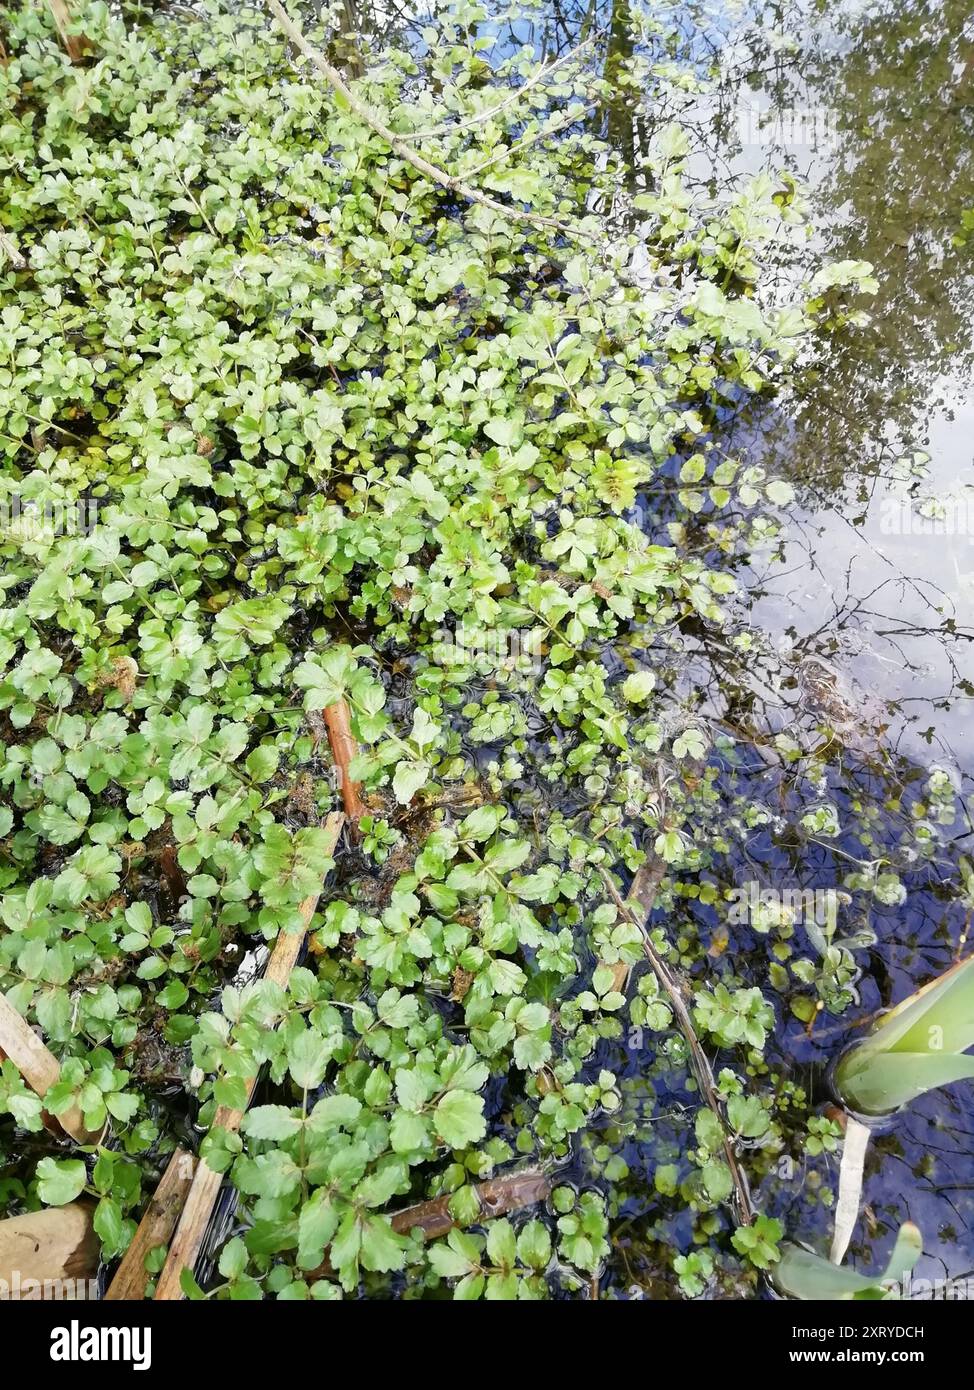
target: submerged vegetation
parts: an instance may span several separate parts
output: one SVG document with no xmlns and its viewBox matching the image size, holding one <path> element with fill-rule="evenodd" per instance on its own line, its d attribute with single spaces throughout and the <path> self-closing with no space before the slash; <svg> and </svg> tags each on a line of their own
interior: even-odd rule
<svg viewBox="0 0 974 1390">
<path fill-rule="evenodd" d="M 12 5 L 4 38 L 0 175 L 0 443 L 5 516 L 0 634 L 0 989 L 61 1062 L 57 1083 L 39 1095 L 9 1059 L 0 1078 L 0 1196 L 11 1212 L 92 1194 L 105 1263 L 122 1256 L 171 1153 L 188 1146 L 229 1181 L 236 1215 L 181 1287 L 191 1297 L 541 1298 L 623 1294 L 633 1222 L 664 1296 L 750 1295 L 786 1251 L 780 1289 L 825 1288 L 759 1193 L 780 1162 L 823 1162 L 841 1148 L 841 1115 L 803 1087 L 771 1040 L 778 1015 L 800 1030 L 847 1010 L 868 935 L 765 899 L 734 906 L 725 868 L 749 834 L 772 833 L 798 854 L 853 834 L 860 852 L 843 856 L 841 904 L 898 906 L 905 873 L 940 856 L 956 810 L 951 779 L 935 767 L 879 811 L 865 791 L 839 807 L 828 778 L 835 758 L 875 773 L 868 748 L 843 746 L 838 703 L 819 677 L 822 739 L 809 748 L 780 731 L 761 746 L 789 786 L 772 808 L 741 777 L 747 734 L 694 696 L 690 649 L 701 633 L 743 664 L 764 645 L 733 607 L 741 558 L 774 539 L 792 487 L 723 447 L 721 423 L 782 393 L 825 335 L 859 332 L 875 281 L 867 262 L 810 263 L 801 194 L 791 176 L 761 176 L 715 195 L 688 176 L 689 139 L 675 122 L 647 131 L 635 185 L 592 112 L 697 86 L 697 74 L 671 57 L 667 6 L 626 9 L 638 46 L 596 71 L 589 34 L 560 62 L 511 41 L 505 15 L 457 2 L 402 34 L 352 37 L 290 13 L 396 145 L 309 64 L 261 4 L 146 10 L 75 4 L 82 51 L 71 63 L 44 9 Z M 302 909 L 315 895 L 306 956 L 283 983 L 260 974 L 262 947 L 305 927 Z M 632 1163 L 653 1144 L 651 1209 L 625 1210 Z M 336 779 L 323 712 L 347 709 L 350 762 Z M 508 1195 L 494 1217 L 482 1184 L 529 1172 L 530 1207 Z M 844 1060 L 837 1081 L 854 1109 L 872 1110 L 860 1066 Z M 44 1114 L 77 1117 L 92 1143 L 59 1147 Z M 793 247 L 795 275 L 766 274 L 769 246 Z M 827 1267 L 851 1295 L 882 1282 Z M 906 1093 L 971 1073 L 965 1057 Z M 434 1224 L 400 1215 L 442 1197 Z M 847 1058 L 883 1049 L 889 1022 Z M 149 1291 L 166 1257 L 158 1246 L 145 1265 Z M 891 1265 L 917 1258 L 911 1227 Z M 348 812 L 339 849 L 325 818 Z M 967 1047 L 969 1018 L 945 1048 Z"/>
</svg>

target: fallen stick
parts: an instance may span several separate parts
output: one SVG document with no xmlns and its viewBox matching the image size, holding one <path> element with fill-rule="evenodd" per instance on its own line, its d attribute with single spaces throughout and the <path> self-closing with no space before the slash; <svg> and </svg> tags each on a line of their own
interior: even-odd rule
<svg viewBox="0 0 974 1390">
<path fill-rule="evenodd" d="M 107 1301 L 144 1299 L 146 1282 L 150 1277 L 145 1268 L 145 1258 L 155 1248 L 169 1244 L 193 1181 L 198 1159 L 187 1150 L 178 1147 L 172 1155 L 164 1173 L 147 1205 L 137 1230 L 104 1296 Z"/>
<path fill-rule="evenodd" d="M 510 220 L 588 240 L 592 239 L 592 233 L 570 226 L 550 217 L 524 212 L 501 203 L 431 163 L 415 152 L 407 142 L 410 136 L 399 137 L 358 98 L 339 73 L 308 41 L 278 0 L 266 0 L 268 7 L 289 39 L 325 78 L 353 113 L 380 137 L 398 156 L 434 182 L 466 201 L 482 205 Z"/>
<path fill-rule="evenodd" d="M 86 1298 L 88 1290 L 84 1287 L 79 1291 L 77 1283 L 95 1279 L 98 1270 L 100 1243 L 93 1226 L 93 1205 L 88 1202 L 73 1202 L 56 1208 L 49 1208 L 0 1221 L 0 1280 L 4 1284 L 7 1298 L 33 1300 L 43 1296 Z M 53 1294 L 36 1288 L 30 1281 L 38 1281 L 41 1285 L 58 1280 Z M 64 1286 L 67 1280 L 73 1281 L 70 1294 Z"/>
<path fill-rule="evenodd" d="M 198 1164 L 154 1297 L 156 1301 L 177 1300 L 183 1297 L 180 1280 L 183 1268 L 194 1269 L 223 1179 L 223 1174 L 214 1171 L 202 1158 Z M 279 933 L 265 971 L 265 977 L 285 988 L 302 947 L 321 894 L 321 890 L 304 900 L 299 908 L 303 927 L 295 932 Z M 235 1134 L 239 1129 L 245 1110 L 220 1106 L 216 1111 L 212 1126 Z M 327 853 L 331 854 L 336 846 L 344 821 L 343 814 L 333 813 L 327 818 L 325 826 L 330 842 Z M 257 1081 L 256 1074 L 247 1084 L 247 1106 L 253 1095 Z"/>
<path fill-rule="evenodd" d="M 474 1188 L 480 1204 L 481 1216 L 486 1221 L 546 1200 L 551 1190 L 552 1181 L 549 1175 L 537 1169 L 528 1169 L 499 1176 L 479 1184 Z M 427 1241 L 445 1236 L 459 1224 L 450 1215 L 449 1206 L 452 1193 L 413 1205 L 390 1215 L 390 1224 L 396 1233 L 406 1235 L 415 1230 L 420 1230 Z M 327 1254 L 322 1264 L 304 1276 L 309 1280 L 328 1277 L 334 1272 Z"/>
<path fill-rule="evenodd" d="M 368 811 L 361 797 L 361 783 L 352 779 L 348 766 L 359 753 L 357 742 L 351 730 L 349 705 L 346 700 L 342 699 L 326 707 L 324 711 L 324 719 L 333 758 L 339 773 L 339 781 L 345 814 L 354 827 Z"/>
<path fill-rule="evenodd" d="M 47 1093 L 60 1079 L 60 1066 L 58 1061 L 37 1036 L 26 1021 L 10 1004 L 4 996 L 0 994 L 0 1058 L 7 1057 L 16 1067 L 27 1083 L 42 1100 Z M 85 1126 L 82 1112 L 77 1105 L 72 1105 L 68 1110 L 54 1117 L 61 1129 L 81 1145 L 95 1143 L 105 1130 L 91 1131 Z"/>
<path fill-rule="evenodd" d="M 665 862 L 661 860 L 648 860 L 636 871 L 625 903 L 634 910 L 638 909 L 645 924 L 653 908 L 660 883 L 665 875 Z M 624 992 L 631 969 L 630 965 L 623 960 L 609 964 L 599 961 L 598 967 L 605 965 L 612 971 L 614 987 L 617 992 Z"/>
<path fill-rule="evenodd" d="M 540 1170 L 531 1169 L 503 1175 L 475 1186 L 484 1220 L 488 1220 L 545 1200 L 551 1191 L 551 1178 Z M 414 1205 L 392 1214 L 390 1219 L 393 1230 L 402 1235 L 419 1228 L 428 1241 L 448 1234 L 456 1225 L 449 1211 L 450 1194 Z"/>
<path fill-rule="evenodd" d="M 692 1067 L 705 1100 L 719 1123 L 724 1153 L 734 1186 L 734 1209 L 741 1225 L 750 1225 L 754 1219 L 747 1182 L 740 1168 L 730 1139 L 711 1066 L 697 1036 L 679 983 L 656 950 L 650 938 L 645 922 L 637 917 L 622 898 L 607 870 L 601 869 L 602 876 L 617 907 L 629 921 L 639 929 L 642 935 L 644 953 L 659 982 L 667 994 L 678 1025 L 689 1047 Z"/>
</svg>

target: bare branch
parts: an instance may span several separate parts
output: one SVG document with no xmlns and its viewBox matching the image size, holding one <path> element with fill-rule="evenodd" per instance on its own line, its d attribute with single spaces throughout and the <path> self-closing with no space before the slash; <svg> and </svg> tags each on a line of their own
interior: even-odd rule
<svg viewBox="0 0 974 1390">
<path fill-rule="evenodd" d="M 705 1100 L 719 1123 L 724 1152 L 735 1189 L 734 1207 L 739 1220 L 742 1225 L 751 1225 L 753 1215 L 747 1183 L 737 1161 L 717 1092 L 712 1068 L 696 1034 L 680 985 L 654 947 L 644 921 L 637 917 L 620 895 L 609 873 L 602 868 L 602 876 L 617 908 L 641 932 L 644 952 L 658 980 L 668 996 L 679 1027 L 689 1047 L 693 1069 Z"/>
<path fill-rule="evenodd" d="M 410 142 L 426 138 L 437 138 L 459 133 L 490 120 L 517 102 L 531 89 L 544 78 L 551 75 L 556 69 L 573 59 L 594 42 L 589 37 L 572 50 L 550 63 L 542 65 L 542 67 L 506 98 L 492 107 L 455 124 L 448 123 L 425 130 L 410 132 L 403 138 Z"/>
<path fill-rule="evenodd" d="M 385 141 L 396 154 L 425 176 L 465 201 L 481 205 L 509 220 L 583 239 L 592 239 L 592 234 L 552 218 L 511 208 L 473 188 L 461 180 L 429 162 L 410 148 L 406 140 L 396 134 L 355 95 L 335 68 L 316 50 L 310 45 L 301 31 L 290 18 L 279 0 L 266 0 L 268 7 L 287 36 L 325 78 L 356 116 Z"/>
</svg>

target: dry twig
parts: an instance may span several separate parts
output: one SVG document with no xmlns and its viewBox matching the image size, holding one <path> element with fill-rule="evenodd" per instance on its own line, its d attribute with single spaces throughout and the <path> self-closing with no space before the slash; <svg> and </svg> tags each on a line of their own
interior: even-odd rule
<svg viewBox="0 0 974 1390">
<path fill-rule="evenodd" d="M 9 1058 L 28 1084 L 41 1099 L 60 1081 L 60 1063 L 33 1031 L 27 1022 L 12 1006 L 4 996 L 0 994 L 0 1059 Z M 91 1132 L 85 1125 L 82 1111 L 75 1105 L 54 1118 L 62 1130 L 82 1145 L 95 1142 L 103 1131 Z"/>
<path fill-rule="evenodd" d="M 167 1259 L 156 1288 L 155 1299 L 161 1301 L 179 1300 L 182 1296 L 181 1276 L 184 1269 L 194 1269 L 224 1176 L 214 1171 L 202 1158 L 198 1164 Z M 279 934 L 264 975 L 285 989 L 298 957 L 320 897 L 320 890 L 301 903 L 300 911 L 303 927 L 300 931 Z M 220 1105 L 215 1114 L 212 1126 L 235 1134 L 239 1129 L 245 1112 Z M 333 813 L 326 822 L 332 852 L 337 843 L 345 819 L 341 814 Z M 248 1083 L 247 1105 L 252 1097 L 257 1079 L 256 1074 Z"/>
<path fill-rule="evenodd" d="M 346 700 L 342 699 L 326 707 L 324 711 L 324 719 L 333 758 L 339 773 L 339 781 L 345 814 L 354 827 L 367 811 L 361 797 L 361 783 L 353 780 L 349 772 L 349 765 L 358 754 L 358 745 L 351 730 L 349 705 Z"/>
<path fill-rule="evenodd" d="M 538 1169 L 529 1169 L 502 1175 L 479 1184 L 474 1189 L 479 1200 L 482 1219 L 486 1221 L 546 1200 L 553 1185 L 550 1176 Z M 419 1203 L 394 1213 L 390 1217 L 391 1228 L 402 1236 L 419 1229 L 427 1241 L 445 1236 L 457 1225 L 449 1211 L 451 1193 Z M 326 1254 L 324 1262 L 305 1277 L 311 1279 L 327 1277 L 334 1272 Z"/>
<path fill-rule="evenodd" d="M 289 39 L 325 78 L 352 112 L 389 145 L 393 152 L 425 176 L 465 201 L 481 205 L 510 220 L 588 240 L 592 238 L 592 234 L 549 217 L 522 211 L 501 203 L 431 163 L 411 149 L 406 137 L 398 136 L 353 92 L 336 69 L 307 40 L 302 32 L 289 16 L 279 0 L 266 0 L 269 9 Z"/>
<path fill-rule="evenodd" d="M 740 1225 L 750 1225 L 754 1217 L 747 1182 L 739 1166 L 724 1116 L 711 1065 L 696 1034 L 679 982 L 659 955 L 650 938 L 644 918 L 638 918 L 619 893 L 609 873 L 603 869 L 602 875 L 610 894 L 618 909 L 641 932 L 644 952 L 656 977 L 668 996 L 675 1018 L 689 1048 L 692 1067 L 704 1098 L 719 1123 L 724 1153 L 734 1186 L 734 1206 Z"/>
</svg>

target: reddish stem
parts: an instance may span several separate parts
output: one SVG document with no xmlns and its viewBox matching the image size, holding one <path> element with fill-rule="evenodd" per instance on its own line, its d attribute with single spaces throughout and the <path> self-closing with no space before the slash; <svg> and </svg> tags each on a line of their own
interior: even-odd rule
<svg viewBox="0 0 974 1390">
<path fill-rule="evenodd" d="M 343 699 L 325 707 L 324 718 L 333 758 L 339 772 L 339 779 L 344 809 L 347 817 L 355 825 L 368 812 L 361 796 L 361 783 L 354 780 L 349 773 L 350 762 L 358 755 L 358 746 L 350 725 L 350 713 L 348 703 Z"/>
</svg>

